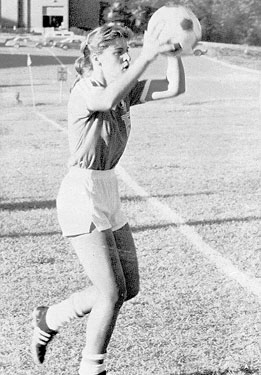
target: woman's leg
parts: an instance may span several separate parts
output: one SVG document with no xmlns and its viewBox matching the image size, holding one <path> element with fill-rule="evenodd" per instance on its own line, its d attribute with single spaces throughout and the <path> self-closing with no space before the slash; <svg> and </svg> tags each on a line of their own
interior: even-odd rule
<svg viewBox="0 0 261 375">
<path fill-rule="evenodd" d="M 117 316 L 117 314 L 124 298 L 127 300 L 136 296 L 139 290 L 139 277 L 137 255 L 131 231 L 128 224 L 126 225 L 113 233 L 109 230 L 101 233 L 95 231 L 91 234 L 83 235 L 71 238 L 71 242 L 77 253 L 82 264 L 93 283 L 93 285 L 85 290 L 75 293 L 65 300 L 57 304 L 50 307 L 47 311 L 46 320 L 48 327 L 54 330 L 58 330 L 61 325 L 73 318 L 82 316 L 90 312 L 95 305 L 98 312 L 98 320 L 94 314 L 89 317 L 87 329 L 87 341 L 83 356 L 87 357 L 92 353 L 105 353 Z M 105 315 L 107 310 L 102 307 L 105 303 L 109 309 L 109 314 Z M 100 335 L 100 330 L 103 331 L 97 345 L 97 335 Z M 92 321 L 93 319 L 98 326 L 98 331 Z M 104 323 L 99 325 L 100 318 Z M 95 360 L 94 363 L 100 362 Z"/>
<path fill-rule="evenodd" d="M 131 230 L 128 223 L 118 230 L 113 232 L 117 248 L 119 253 L 121 264 L 123 271 L 125 279 L 127 295 L 126 297 L 126 301 L 134 297 L 138 294 L 139 290 L 139 272 L 137 255 L 136 250 Z"/>
<path fill-rule="evenodd" d="M 58 331 L 61 326 L 76 317 L 82 317 L 90 312 L 97 298 L 97 288 L 93 285 L 83 290 L 75 293 L 74 293 L 67 299 L 49 308 L 47 314 L 47 323 L 50 328 Z M 139 274 L 136 250 L 131 230 L 128 223 L 121 228 L 113 233 L 119 255 L 122 268 L 125 280 L 127 293 L 126 300 L 128 300 L 136 296 L 139 291 Z"/>
<path fill-rule="evenodd" d="M 96 291 L 96 296 L 93 300 L 93 305 L 88 318 L 87 327 L 86 344 L 83 353 L 83 358 L 81 363 L 80 374 L 88 374 L 91 365 L 99 363 L 96 356 L 105 353 L 113 331 L 119 311 L 126 297 L 126 288 L 125 279 L 119 255 L 114 236 L 111 230 L 99 232 L 95 230 L 91 233 L 78 236 L 71 238 L 71 242 L 86 272 Z"/>
</svg>

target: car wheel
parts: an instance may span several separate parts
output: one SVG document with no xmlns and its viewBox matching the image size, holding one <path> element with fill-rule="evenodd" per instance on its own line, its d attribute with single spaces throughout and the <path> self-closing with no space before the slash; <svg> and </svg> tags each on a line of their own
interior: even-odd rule
<svg viewBox="0 0 261 375">
<path fill-rule="evenodd" d="M 13 46 L 18 49 L 20 46 L 21 45 L 17 43 Z"/>
<path fill-rule="evenodd" d="M 201 56 L 206 54 L 207 52 L 207 50 L 203 50 L 197 49 L 193 51 L 193 54 L 196 56 Z"/>
<path fill-rule="evenodd" d="M 197 49 L 193 51 L 193 54 L 196 56 L 201 56 L 202 55 L 202 51 L 199 49 Z"/>
</svg>

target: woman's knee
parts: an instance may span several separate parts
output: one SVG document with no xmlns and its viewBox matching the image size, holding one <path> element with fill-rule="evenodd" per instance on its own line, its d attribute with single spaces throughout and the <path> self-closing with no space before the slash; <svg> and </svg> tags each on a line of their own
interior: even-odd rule
<svg viewBox="0 0 261 375">
<path fill-rule="evenodd" d="M 104 298 L 107 303 L 112 307 L 116 309 L 120 308 L 126 299 L 127 297 L 127 290 L 125 284 L 117 286 L 116 286 L 105 292 L 101 293 L 101 298 Z"/>
<path fill-rule="evenodd" d="M 127 288 L 126 298 L 125 301 L 127 301 L 131 299 L 132 299 L 138 295 L 140 289 L 139 287 L 139 283 L 134 284 L 136 285 L 132 285 Z"/>
</svg>

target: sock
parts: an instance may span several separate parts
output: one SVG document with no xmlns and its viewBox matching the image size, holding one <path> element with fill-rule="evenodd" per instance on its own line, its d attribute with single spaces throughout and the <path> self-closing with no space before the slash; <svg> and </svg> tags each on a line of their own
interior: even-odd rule
<svg viewBox="0 0 261 375">
<path fill-rule="evenodd" d="M 74 318 L 78 317 L 82 317 L 85 315 L 84 310 L 84 302 L 80 293 L 75 293 L 67 299 L 57 304 L 50 306 L 47 311 L 46 318 L 46 323 L 49 328 L 56 331 L 66 323 L 68 323 Z"/>
<path fill-rule="evenodd" d="M 106 353 L 102 354 L 86 354 L 84 349 L 82 353 L 82 358 L 79 370 L 79 375 L 98 375 L 105 372 L 106 367 L 104 361 L 106 358 Z"/>
</svg>

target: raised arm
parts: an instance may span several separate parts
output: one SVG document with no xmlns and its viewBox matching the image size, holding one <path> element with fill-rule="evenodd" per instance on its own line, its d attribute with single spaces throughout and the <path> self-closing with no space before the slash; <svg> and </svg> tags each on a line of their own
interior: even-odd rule
<svg viewBox="0 0 261 375">
<path fill-rule="evenodd" d="M 94 111 L 105 111 L 109 110 L 119 103 L 130 91 L 136 83 L 138 79 L 152 61 L 160 54 L 173 51 L 173 44 L 170 40 L 160 45 L 158 38 L 162 28 L 162 24 L 154 28 L 150 33 L 146 32 L 144 36 L 144 44 L 140 55 L 130 67 L 121 75 L 102 89 L 100 89 L 90 97 L 88 99 L 88 109 Z"/>
<path fill-rule="evenodd" d="M 173 56 L 168 56 L 167 58 L 168 62 L 166 76 L 166 80 L 161 80 L 163 81 L 158 80 L 157 82 L 152 80 L 150 84 L 151 90 L 150 96 L 152 100 L 168 98 L 177 96 L 185 92 L 185 74 L 183 64 L 181 58 Z"/>
</svg>

